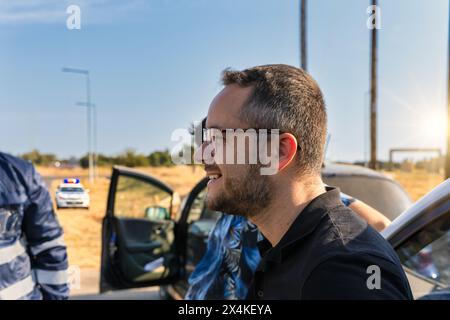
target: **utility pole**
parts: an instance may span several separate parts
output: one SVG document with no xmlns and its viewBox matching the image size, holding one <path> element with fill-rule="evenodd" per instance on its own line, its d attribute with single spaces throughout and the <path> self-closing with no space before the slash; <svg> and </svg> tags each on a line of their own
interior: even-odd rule
<svg viewBox="0 0 450 320">
<path fill-rule="evenodd" d="M 369 168 L 376 170 L 377 168 L 377 64 L 378 60 L 377 51 L 377 21 L 375 20 L 373 26 L 371 30 L 371 52 L 370 75 L 370 155 Z M 372 0 L 372 7 L 376 9 L 377 4 L 377 0 Z M 377 13 L 375 10 L 374 16 L 376 20 L 377 17 Z"/>
<path fill-rule="evenodd" d="M 300 45 L 301 61 L 300 65 L 303 70 L 307 71 L 307 11 L 307 0 L 300 0 Z"/>
<path fill-rule="evenodd" d="M 445 179 L 446 179 L 450 178 L 450 4 L 449 6 L 449 16 L 448 37 L 448 47 L 447 58 L 448 70 L 447 97 L 447 120 L 448 118 L 447 125 L 447 151 L 445 161 Z"/>
</svg>

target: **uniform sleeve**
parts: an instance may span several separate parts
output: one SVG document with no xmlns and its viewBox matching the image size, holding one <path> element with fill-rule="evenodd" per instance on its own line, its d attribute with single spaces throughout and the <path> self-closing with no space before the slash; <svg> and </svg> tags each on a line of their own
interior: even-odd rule
<svg viewBox="0 0 450 320">
<path fill-rule="evenodd" d="M 23 230 L 29 247 L 33 272 L 35 280 L 42 292 L 44 299 L 52 300 L 61 299 L 67 299 L 69 295 L 68 281 L 67 276 L 68 262 L 66 248 L 63 238 L 63 231 L 58 221 L 54 211 L 50 195 L 41 177 L 32 166 L 27 183 L 28 187 L 29 205 L 25 208 L 23 226 Z"/>
<path fill-rule="evenodd" d="M 350 254 L 348 255 L 341 255 L 330 258 L 320 264 L 311 272 L 304 285 L 302 291 L 302 299 L 311 300 L 396 300 L 411 299 L 412 297 L 405 278 L 401 276 L 401 273 L 393 263 L 369 254 Z"/>
</svg>

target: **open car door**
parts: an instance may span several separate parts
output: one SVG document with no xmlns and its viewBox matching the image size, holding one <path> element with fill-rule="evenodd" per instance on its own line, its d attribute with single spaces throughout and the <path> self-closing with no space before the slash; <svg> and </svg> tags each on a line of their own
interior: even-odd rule
<svg viewBox="0 0 450 320">
<path fill-rule="evenodd" d="M 176 195 L 171 188 L 162 182 L 148 175 L 127 168 L 115 166 L 112 173 L 108 198 L 106 215 L 103 220 L 102 229 L 102 242 L 100 292 L 111 290 L 144 287 L 171 283 L 179 276 L 179 260 L 175 244 L 175 235 L 176 223 L 172 219 L 176 204 L 178 200 Z"/>
</svg>

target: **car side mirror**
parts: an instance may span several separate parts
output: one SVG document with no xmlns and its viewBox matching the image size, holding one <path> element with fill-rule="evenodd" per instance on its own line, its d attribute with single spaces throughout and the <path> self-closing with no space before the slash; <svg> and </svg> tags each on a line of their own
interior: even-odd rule
<svg viewBox="0 0 450 320">
<path fill-rule="evenodd" d="M 169 211 L 164 207 L 156 206 L 152 206 L 145 209 L 145 217 L 151 221 L 155 221 L 170 220 L 170 216 Z"/>
</svg>

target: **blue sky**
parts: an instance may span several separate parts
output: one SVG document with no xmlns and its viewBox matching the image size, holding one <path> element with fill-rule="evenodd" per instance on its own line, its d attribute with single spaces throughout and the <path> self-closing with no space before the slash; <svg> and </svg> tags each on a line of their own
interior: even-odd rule
<svg viewBox="0 0 450 320">
<path fill-rule="evenodd" d="M 22 0 L 10 1 L 0 0 L 0 150 L 16 154 L 35 149 L 65 157 L 83 155 L 86 149 L 85 109 L 74 105 L 85 98 L 83 77 L 62 73 L 61 67 L 66 66 L 90 69 L 92 76 L 92 98 L 98 109 L 98 148 L 101 153 L 115 154 L 129 148 L 145 153 L 177 145 L 169 139 L 174 129 L 186 127 L 206 114 L 210 101 L 221 88 L 219 81 L 220 73 L 226 67 L 239 69 L 261 64 L 280 63 L 299 65 L 298 0 L 134 0 L 126 1 L 100 0 Z M 389 147 L 445 147 L 448 15 L 448 1 L 444 0 L 380 0 L 382 28 L 379 33 L 379 159 L 387 159 Z M 329 159 L 351 161 L 368 159 L 369 31 L 366 26 L 368 0 L 310 0 L 308 9 L 309 71 L 322 87 L 328 107 L 331 142 L 327 155 Z M 72 3 L 81 7 L 81 30 L 67 30 L 65 9 Z"/>
</svg>

